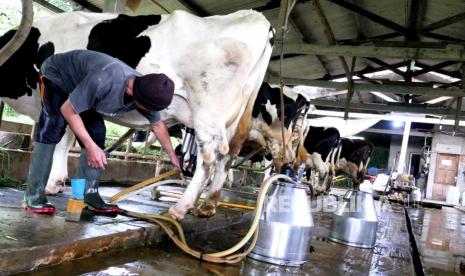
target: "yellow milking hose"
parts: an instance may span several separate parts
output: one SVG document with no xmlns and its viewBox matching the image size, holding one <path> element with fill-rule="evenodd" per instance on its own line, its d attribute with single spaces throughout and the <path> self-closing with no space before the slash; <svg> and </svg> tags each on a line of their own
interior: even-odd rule
<svg viewBox="0 0 465 276">
<path fill-rule="evenodd" d="M 188 254 L 197 258 L 211 262 L 220 263 L 234 263 L 238 262 L 252 250 L 258 238 L 258 228 L 260 216 L 268 190 L 271 185 L 275 180 L 282 179 L 291 180 L 287 175 L 275 175 L 262 182 L 258 196 L 255 211 L 255 215 L 249 230 L 242 240 L 229 249 L 220 252 L 204 254 L 189 247 L 186 242 L 184 233 L 180 224 L 175 220 L 165 215 L 146 214 L 125 210 L 121 210 L 121 213 L 131 216 L 142 218 L 155 223 L 161 227 L 168 235 L 178 247 Z M 157 178 L 150 179 L 142 182 L 128 189 L 123 191 L 112 197 L 113 202 L 118 200 L 128 193 L 145 187 L 170 175 L 175 174 L 170 171 L 161 175 Z M 243 247 L 250 239 L 254 235 L 252 242 L 246 250 L 245 252 L 231 255 Z M 179 240 L 174 233 L 163 221 L 169 222 L 176 227 L 179 236 Z M 155 187 L 174 182 L 176 180 L 165 180 L 152 185 L 150 186 Z"/>
<path fill-rule="evenodd" d="M 138 190 L 161 180 L 164 178 L 177 174 L 179 174 L 179 170 L 173 169 L 164 173 L 149 179 L 143 181 L 124 190 L 116 194 L 110 198 L 110 203 L 116 202 L 122 199 L 120 199 L 120 198 L 134 191 Z"/>
</svg>

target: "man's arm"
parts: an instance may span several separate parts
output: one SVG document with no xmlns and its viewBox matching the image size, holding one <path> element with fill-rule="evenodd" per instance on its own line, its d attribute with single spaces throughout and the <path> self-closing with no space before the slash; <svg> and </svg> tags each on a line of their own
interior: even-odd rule
<svg viewBox="0 0 465 276">
<path fill-rule="evenodd" d="M 152 130 L 155 135 L 162 146 L 168 154 L 171 162 L 178 170 L 180 170 L 180 166 L 179 161 L 172 146 L 168 130 L 166 126 L 163 122 L 164 121 L 160 121 L 152 124 Z"/>
<path fill-rule="evenodd" d="M 104 169 L 104 167 L 107 163 L 106 156 L 102 149 L 94 142 L 87 131 L 81 118 L 78 113 L 76 113 L 71 104 L 69 99 L 61 106 L 60 110 L 64 117 L 67 122 L 77 137 L 84 145 L 87 151 L 87 162 L 91 167 Z"/>
</svg>

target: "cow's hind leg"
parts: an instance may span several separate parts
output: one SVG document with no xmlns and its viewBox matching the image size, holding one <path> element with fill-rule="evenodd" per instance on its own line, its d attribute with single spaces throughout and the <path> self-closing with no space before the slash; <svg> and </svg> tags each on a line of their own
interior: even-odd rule
<svg viewBox="0 0 465 276">
<path fill-rule="evenodd" d="M 65 182 L 68 177 L 68 154 L 74 140 L 74 135 L 68 127 L 61 141 L 57 145 L 53 156 L 53 160 L 52 167 L 47 184 L 44 192 L 48 195 L 54 195 L 58 193 L 63 191 Z"/>
<path fill-rule="evenodd" d="M 203 205 L 199 208 L 197 212 L 198 216 L 203 217 L 210 217 L 216 214 L 216 208 L 218 204 L 220 198 L 221 188 L 222 188 L 227 176 L 227 170 L 225 170 L 226 163 L 229 159 L 229 156 L 223 158 L 216 163 L 213 177 L 207 199 Z"/>
<path fill-rule="evenodd" d="M 169 209 L 168 214 L 174 219 L 179 220 L 183 220 L 186 214 L 189 210 L 193 209 L 196 201 L 199 196 L 202 189 L 207 182 L 211 175 L 213 166 L 210 164 L 204 162 L 202 156 L 198 153 L 197 160 L 197 168 L 194 175 L 192 179 L 180 200 L 173 206 Z"/>
</svg>

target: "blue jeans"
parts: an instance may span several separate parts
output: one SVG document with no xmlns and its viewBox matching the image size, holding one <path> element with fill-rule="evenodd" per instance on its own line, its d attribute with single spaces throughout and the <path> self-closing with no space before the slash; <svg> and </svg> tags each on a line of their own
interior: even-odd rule
<svg viewBox="0 0 465 276">
<path fill-rule="evenodd" d="M 61 107 L 70 95 L 64 91 L 58 86 L 51 81 L 45 78 L 42 78 L 44 88 L 42 102 L 42 107 L 38 124 L 38 130 L 36 134 L 36 141 L 45 144 L 57 144 L 62 138 L 68 125 L 60 110 Z M 89 110 L 79 114 L 83 122 L 86 129 L 93 140 L 100 148 L 104 149 L 105 137 L 106 130 L 103 118 L 101 115 L 93 110 Z M 80 146 L 84 148 L 83 143 L 78 139 Z"/>
</svg>

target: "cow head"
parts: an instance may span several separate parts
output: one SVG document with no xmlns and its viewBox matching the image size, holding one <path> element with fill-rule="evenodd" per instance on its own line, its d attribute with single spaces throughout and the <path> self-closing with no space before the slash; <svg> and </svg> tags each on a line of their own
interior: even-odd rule
<svg viewBox="0 0 465 276">
<path fill-rule="evenodd" d="M 292 163 L 295 155 L 292 146 L 292 139 L 293 129 L 296 123 L 295 121 L 300 113 L 308 104 L 305 98 L 300 95 L 294 98 L 284 95 L 284 121 L 281 121 L 281 113 L 280 88 L 272 88 L 268 83 L 263 83 L 258 93 L 253 109 L 252 116 L 253 116 L 252 131 L 261 135 L 260 140 L 265 141 L 267 150 L 271 153 L 275 167 L 279 170 L 284 163 Z M 282 125 L 284 123 L 284 142 L 283 140 Z"/>
</svg>

